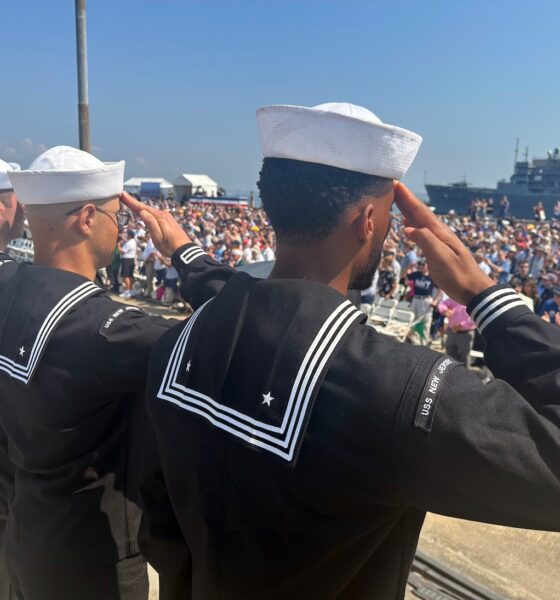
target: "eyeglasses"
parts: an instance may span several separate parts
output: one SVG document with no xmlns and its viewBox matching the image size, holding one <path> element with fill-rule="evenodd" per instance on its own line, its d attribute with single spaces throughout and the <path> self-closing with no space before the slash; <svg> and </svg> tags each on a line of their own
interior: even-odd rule
<svg viewBox="0 0 560 600">
<path fill-rule="evenodd" d="M 121 228 L 127 226 L 130 220 L 130 215 L 127 211 L 123 210 L 117 211 L 112 211 L 104 209 L 96 205 L 96 210 L 102 213 L 109 215 L 116 215 L 116 224 Z M 65 212 L 65 217 L 71 215 L 81 210 L 83 206 L 74 209 L 66 213 Z"/>
</svg>

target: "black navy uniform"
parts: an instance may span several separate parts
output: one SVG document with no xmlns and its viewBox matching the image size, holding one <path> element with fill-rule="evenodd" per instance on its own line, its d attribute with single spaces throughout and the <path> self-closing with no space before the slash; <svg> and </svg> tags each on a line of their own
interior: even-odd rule
<svg viewBox="0 0 560 600">
<path fill-rule="evenodd" d="M 191 319 L 162 335 L 151 355 L 148 378 L 148 409 L 159 454 L 150 451 L 143 462 L 141 549 L 160 573 L 162 599 L 357 599 L 394 600 L 402 597 L 426 511 L 503 525 L 560 531 L 560 330 L 538 319 L 509 287 L 495 286 L 475 298 L 468 309 L 485 339 L 487 363 L 498 379 L 484 386 L 478 376 L 450 358 L 425 348 L 398 343 L 365 325 L 365 317 L 332 288 L 301 280 L 259 280 L 218 266 L 193 246 L 188 246 L 173 259 L 196 311 Z"/>
<path fill-rule="evenodd" d="M 0 600 L 12 600 L 13 598 L 9 577 L 6 568 L 4 552 L 4 535 L 8 512 L 8 505 L 11 495 L 13 487 L 14 469 L 7 453 L 7 440 L 4 433 L 0 427 Z M 5 263 L 12 262 L 11 257 L 6 253 L 0 251 L 0 267 Z"/>
<path fill-rule="evenodd" d="M 137 480 L 139 448 L 146 440 L 134 438 L 141 426 L 148 356 L 154 341 L 174 323 L 148 315 L 139 309 L 113 301 L 104 291 L 85 278 L 71 272 L 1 260 L 0 277 L 0 436 L 15 471 L 4 543 L 11 577 L 26 600 L 147 598 L 147 578 L 145 561 L 139 554 L 137 537 L 140 515 L 137 499 Z"/>
</svg>

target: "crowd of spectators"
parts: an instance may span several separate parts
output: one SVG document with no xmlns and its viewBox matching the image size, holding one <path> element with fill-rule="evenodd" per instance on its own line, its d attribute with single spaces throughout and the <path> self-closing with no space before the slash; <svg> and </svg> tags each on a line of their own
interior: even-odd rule
<svg viewBox="0 0 560 600">
<path fill-rule="evenodd" d="M 560 326 L 560 214 L 555 214 L 552 220 L 519 221 L 490 216 L 480 204 L 478 210 L 463 216 L 451 213 L 441 217 L 471 250 L 481 269 L 498 283 L 510 285 L 517 290 L 527 305 L 544 319 Z M 192 239 L 219 262 L 235 267 L 275 259 L 275 236 L 265 212 L 259 208 L 214 205 L 189 202 L 181 206 L 170 200 L 148 201 L 155 206 L 168 209 L 183 226 Z M 373 304 L 379 298 L 409 300 L 416 317 L 422 319 L 432 338 L 442 335 L 444 321 L 456 323 L 456 333 L 473 330 L 474 326 L 458 308 L 446 304 L 447 300 L 431 279 L 428 267 L 418 247 L 404 237 L 401 216 L 394 214 L 378 272 L 371 288 L 362 293 L 362 302 Z M 157 253 L 141 221 L 132 220 L 123 232 L 112 263 L 107 269 L 114 291 L 126 296 L 141 293 L 171 305 L 177 298 L 178 274 L 169 261 Z M 132 278 L 135 274 L 138 280 L 135 286 Z"/>
<path fill-rule="evenodd" d="M 560 326 L 560 214 L 548 221 L 534 220 L 495 219 L 488 216 L 458 215 L 452 212 L 441 217 L 472 252 L 481 269 L 497 283 L 513 286 L 530 308 L 545 320 Z M 371 288 L 362 293 L 362 302 L 371 303 L 385 299 L 408 301 L 417 321 L 422 321 L 425 335 L 421 341 L 429 344 L 440 338 L 448 354 L 465 363 L 474 337 L 475 326 L 463 307 L 448 299 L 436 286 L 430 276 L 428 267 L 418 247 L 404 237 L 402 220 L 399 215 L 394 215 L 378 272 Z"/>
<path fill-rule="evenodd" d="M 147 200 L 153 206 L 169 210 L 193 240 L 200 245 L 211 256 L 221 263 L 236 267 L 258 262 L 275 260 L 275 235 L 263 209 L 241 206 L 189 202 L 181 206 L 171 200 Z M 113 291 L 126 298 L 141 293 L 170 305 L 177 299 L 178 283 L 178 274 L 169 260 L 159 255 L 141 221 L 133 219 L 122 233 L 111 264 L 106 270 L 112 284 Z M 135 272 L 138 281 L 135 287 L 130 272 Z M 134 266 L 129 262 L 134 257 Z"/>
</svg>

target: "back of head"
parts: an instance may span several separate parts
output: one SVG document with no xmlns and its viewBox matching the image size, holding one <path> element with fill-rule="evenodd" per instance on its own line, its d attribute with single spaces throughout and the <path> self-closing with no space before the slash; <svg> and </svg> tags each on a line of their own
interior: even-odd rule
<svg viewBox="0 0 560 600">
<path fill-rule="evenodd" d="M 124 161 L 109 163 L 104 163 L 89 153 L 67 146 L 57 146 L 47 150 L 36 158 L 27 170 L 10 172 L 9 177 L 19 199 L 26 207 L 83 202 L 106 199 L 120 194 L 123 189 Z"/>
<path fill-rule="evenodd" d="M 42 264 L 52 264 L 54 254 L 65 255 L 61 263 L 85 261 L 100 267 L 105 265 L 115 245 L 118 229 L 116 213 L 119 207 L 118 195 L 123 191 L 124 161 L 113 163 L 104 163 L 89 153 L 67 146 L 57 146 L 46 151 L 36 158 L 27 170 L 9 173 L 9 178 L 20 201 L 25 205 L 33 236 L 36 252 Z"/>
<path fill-rule="evenodd" d="M 325 165 L 281 158 L 264 158 L 258 183 L 261 199 L 279 241 L 298 246 L 312 244 L 324 239 L 333 231 L 348 208 L 362 200 L 364 196 L 379 197 L 389 193 L 393 185 L 392 179 L 357 172 Z"/>
</svg>

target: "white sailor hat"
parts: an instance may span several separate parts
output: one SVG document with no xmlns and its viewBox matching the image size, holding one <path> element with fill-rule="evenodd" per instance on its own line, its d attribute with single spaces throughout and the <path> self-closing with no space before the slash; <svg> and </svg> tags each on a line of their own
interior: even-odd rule
<svg viewBox="0 0 560 600">
<path fill-rule="evenodd" d="M 422 137 L 411 131 L 383 123 L 374 113 L 363 107 L 347 103 L 326 103 L 311 108 L 287 105 L 274 105 L 261 108 L 256 112 L 262 150 L 265 157 L 283 158 L 321 164 L 391 179 L 401 179 L 412 163 L 422 141 Z"/>
<path fill-rule="evenodd" d="M 46 151 L 35 159 L 27 170 L 9 172 L 8 174 L 19 201 L 26 205 L 30 205 L 68 203 L 103 199 L 118 195 L 123 191 L 125 161 L 105 163 L 88 153 L 69 146 L 56 146 Z"/>
<path fill-rule="evenodd" d="M 14 189 L 8 177 L 8 172 L 13 171 L 19 171 L 21 166 L 17 165 L 19 164 L 6 162 L 0 159 L 0 192 L 11 190 Z"/>
</svg>

